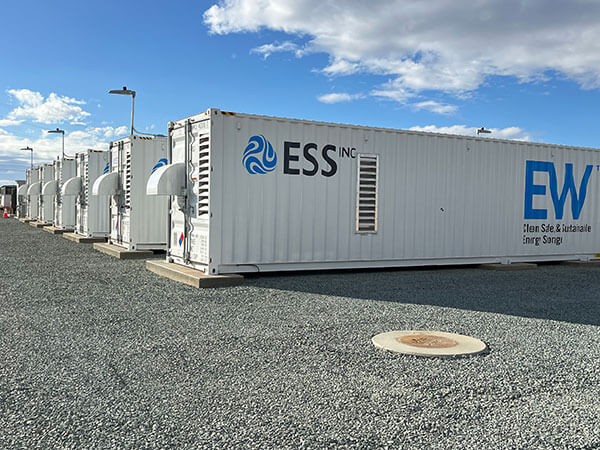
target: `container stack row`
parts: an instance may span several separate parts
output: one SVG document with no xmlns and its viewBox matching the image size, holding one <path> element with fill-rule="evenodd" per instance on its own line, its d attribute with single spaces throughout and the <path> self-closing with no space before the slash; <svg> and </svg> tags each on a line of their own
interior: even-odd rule
<svg viewBox="0 0 600 450">
<path fill-rule="evenodd" d="M 168 136 L 145 137 L 132 135 L 111 143 L 107 151 L 91 150 L 28 170 L 25 182 L 17 188 L 16 214 L 90 237 L 107 237 L 110 243 L 130 251 L 165 250 L 167 262 L 189 267 L 208 275 L 250 272 L 464 264 L 531 262 L 599 259 L 600 251 L 600 151 L 596 149 L 388 129 L 241 114 L 212 109 L 168 125 Z"/>
</svg>

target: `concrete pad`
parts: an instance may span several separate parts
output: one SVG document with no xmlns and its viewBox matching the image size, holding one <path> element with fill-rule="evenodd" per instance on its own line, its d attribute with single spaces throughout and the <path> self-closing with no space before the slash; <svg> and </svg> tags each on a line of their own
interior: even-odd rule
<svg viewBox="0 0 600 450">
<path fill-rule="evenodd" d="M 37 228 L 43 228 L 43 227 L 51 225 L 51 224 L 45 222 L 35 221 L 31 221 L 33 222 L 29 222 L 29 225 L 34 227 Z"/>
<path fill-rule="evenodd" d="M 198 270 L 173 263 L 165 261 L 150 260 L 145 262 L 147 269 L 157 274 L 188 285 L 199 288 L 208 288 L 234 286 L 242 284 L 244 280 L 243 276 L 235 274 L 219 275 L 207 275 Z"/>
<path fill-rule="evenodd" d="M 591 260 L 587 261 L 565 261 L 561 262 L 561 266 L 562 265 L 581 267 L 600 267 L 600 260 Z"/>
<path fill-rule="evenodd" d="M 493 264 L 483 264 L 479 265 L 479 269 L 490 270 L 504 271 L 521 270 L 528 270 L 537 268 L 537 264 L 533 263 L 515 263 L 505 264 L 495 263 Z"/>
<path fill-rule="evenodd" d="M 416 330 L 403 330 L 401 331 L 394 331 L 378 334 L 372 338 L 373 345 L 377 348 L 393 352 L 417 356 L 438 357 L 452 357 L 471 356 L 483 353 L 487 351 L 487 347 L 485 343 L 478 339 L 460 334 L 436 331 Z"/>
<path fill-rule="evenodd" d="M 102 243 L 107 241 L 107 237 L 89 237 L 77 234 L 77 233 L 72 232 L 70 233 L 64 233 L 63 236 L 65 238 L 80 244 L 85 244 Z"/>
<path fill-rule="evenodd" d="M 22 223 L 29 223 L 33 220 L 29 218 L 19 218 L 18 220 Z"/>
<path fill-rule="evenodd" d="M 153 251 L 149 250 L 131 251 L 119 246 L 113 244 L 107 243 L 94 243 L 93 246 L 94 249 L 108 255 L 115 257 L 119 259 L 145 259 L 153 256 L 154 255 Z"/>
<path fill-rule="evenodd" d="M 62 234 L 66 232 L 67 230 L 59 228 L 57 228 L 53 226 L 45 226 L 44 225 L 43 230 L 48 232 L 52 234 Z"/>
</svg>

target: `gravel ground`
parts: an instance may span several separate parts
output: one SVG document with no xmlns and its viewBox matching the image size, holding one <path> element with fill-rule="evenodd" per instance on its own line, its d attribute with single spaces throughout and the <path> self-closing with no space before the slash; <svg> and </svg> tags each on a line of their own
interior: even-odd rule
<svg viewBox="0 0 600 450">
<path fill-rule="evenodd" d="M 319 273 L 250 277 L 242 287 L 199 290 L 159 277 L 146 270 L 143 261 L 121 261 L 11 219 L 0 219 L 0 448 L 142 448 L 146 447 L 273 448 L 599 448 L 600 438 L 600 269 L 551 265 L 528 271 L 498 272 L 467 268 Z M 431 359 L 397 355 L 374 349 L 370 337 L 384 331 L 415 328 L 457 332 L 480 338 L 492 348 L 488 355 L 461 359 Z"/>
</svg>

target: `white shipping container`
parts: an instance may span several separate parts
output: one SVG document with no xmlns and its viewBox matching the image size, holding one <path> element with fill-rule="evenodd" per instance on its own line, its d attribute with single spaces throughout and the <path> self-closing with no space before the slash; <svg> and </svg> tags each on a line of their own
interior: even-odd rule
<svg viewBox="0 0 600 450">
<path fill-rule="evenodd" d="M 17 193 L 17 203 L 16 214 L 17 218 L 25 218 L 27 214 L 27 180 L 16 180 L 18 186 Z"/>
<path fill-rule="evenodd" d="M 11 195 L 7 194 L 4 194 L 0 195 L 0 208 L 8 208 L 12 209 L 13 205 L 12 204 L 12 200 Z"/>
<path fill-rule="evenodd" d="M 38 220 L 39 216 L 39 199 L 41 191 L 40 170 L 40 167 L 26 169 L 26 183 L 27 189 L 26 193 L 27 197 L 27 212 L 26 217 L 32 220 Z"/>
<path fill-rule="evenodd" d="M 40 167 L 41 195 L 39 196 L 40 212 L 39 220 L 47 224 L 52 224 L 54 219 L 54 200 L 53 196 L 54 178 L 54 163 L 50 163 L 46 164 L 42 164 Z"/>
<path fill-rule="evenodd" d="M 346 125 L 210 111 L 169 124 L 171 164 L 158 169 L 148 181 L 148 194 L 171 195 L 167 259 L 212 274 L 240 272 L 540 261 L 585 260 L 600 257 L 600 150 L 593 149 Z"/>
<path fill-rule="evenodd" d="M 109 196 L 91 196 L 91 189 L 94 182 L 102 175 L 110 172 L 109 152 L 89 149 L 76 155 L 76 176 L 66 181 L 63 186 L 62 195 L 67 196 L 74 199 L 76 208 L 75 214 L 76 218 L 75 232 L 85 237 L 108 237 L 109 231 Z"/>
<path fill-rule="evenodd" d="M 47 195 L 52 198 L 54 211 L 53 224 L 56 228 L 66 230 L 73 230 L 75 226 L 75 200 L 73 196 L 62 197 L 61 193 L 64 182 L 75 175 L 75 160 L 72 158 L 59 158 L 53 162 L 54 168 L 54 180 L 44 186 L 44 190 Z"/>
<path fill-rule="evenodd" d="M 159 136 L 150 138 L 133 135 L 111 143 L 109 147 L 110 157 L 110 172 L 101 176 L 93 183 L 92 195 L 110 195 L 110 243 L 124 247 L 130 250 L 166 250 L 166 220 L 168 212 L 167 198 L 146 195 L 146 184 L 152 172 L 163 165 L 167 164 L 167 138 Z"/>
</svg>

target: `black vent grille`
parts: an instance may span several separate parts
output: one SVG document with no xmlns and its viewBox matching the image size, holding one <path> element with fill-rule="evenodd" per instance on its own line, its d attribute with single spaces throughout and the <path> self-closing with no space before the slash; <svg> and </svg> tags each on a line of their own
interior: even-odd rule
<svg viewBox="0 0 600 450">
<path fill-rule="evenodd" d="M 209 198 L 210 164 L 209 137 L 206 133 L 199 135 L 199 152 L 198 175 L 198 217 L 209 216 Z"/>
<path fill-rule="evenodd" d="M 366 154 L 359 154 L 358 157 L 357 197 L 356 218 L 356 231 L 360 233 L 377 233 L 378 203 L 378 155 Z"/>
</svg>

